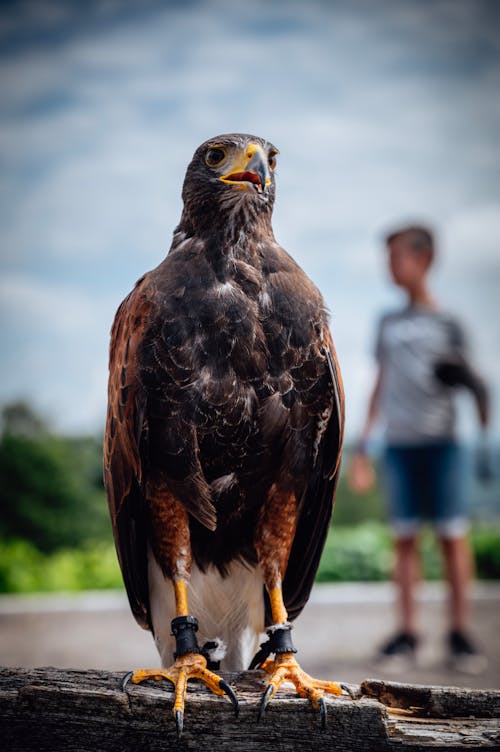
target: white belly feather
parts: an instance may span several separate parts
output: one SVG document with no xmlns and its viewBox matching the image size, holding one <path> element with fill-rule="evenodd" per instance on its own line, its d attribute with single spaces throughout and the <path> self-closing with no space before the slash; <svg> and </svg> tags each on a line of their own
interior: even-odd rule
<svg viewBox="0 0 500 752">
<path fill-rule="evenodd" d="M 199 620 L 198 641 L 201 647 L 207 641 L 218 639 L 225 643 L 226 651 L 221 667 L 226 670 L 238 670 L 247 669 L 259 646 L 259 638 L 264 629 L 263 578 L 259 567 L 250 568 L 238 562 L 234 562 L 230 565 L 228 574 L 224 579 L 214 567 L 203 573 L 194 563 L 188 588 L 189 612 Z M 164 668 L 172 664 L 175 641 L 171 634 L 171 621 L 175 616 L 175 602 L 172 582 L 165 578 L 151 551 L 148 551 L 149 593 L 152 619 L 156 643 Z"/>
</svg>

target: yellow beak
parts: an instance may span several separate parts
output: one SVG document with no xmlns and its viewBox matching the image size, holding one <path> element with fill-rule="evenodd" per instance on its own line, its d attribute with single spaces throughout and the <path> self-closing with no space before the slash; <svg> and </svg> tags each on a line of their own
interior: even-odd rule
<svg viewBox="0 0 500 752">
<path fill-rule="evenodd" d="M 229 172 L 219 178 L 221 181 L 228 184 L 234 184 L 238 185 L 242 188 L 247 188 L 251 185 L 255 186 L 259 192 L 265 191 L 271 182 L 271 179 L 267 156 L 263 149 L 260 145 L 253 143 L 248 143 L 246 148 L 237 154 Z"/>
</svg>

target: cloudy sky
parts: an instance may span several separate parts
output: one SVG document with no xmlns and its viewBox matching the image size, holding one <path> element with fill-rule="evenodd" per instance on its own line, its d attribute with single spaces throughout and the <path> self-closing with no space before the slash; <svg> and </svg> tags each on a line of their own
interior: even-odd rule
<svg viewBox="0 0 500 752">
<path fill-rule="evenodd" d="M 244 131 L 267 137 L 280 148 L 274 233 L 322 289 L 332 313 L 332 325 L 347 388 L 349 436 L 360 427 L 374 366 L 370 354 L 377 315 L 401 302 L 384 275 L 381 234 L 400 221 L 419 220 L 435 226 L 442 251 L 433 286 L 442 303 L 461 316 L 469 332 L 474 359 L 495 388 L 495 432 L 500 435 L 500 95 L 500 9 L 496 0 L 404 0 L 282 1 L 150 2 L 34 0 L 0 5 L 0 222 L 1 402 L 24 396 L 32 401 L 63 431 L 99 431 L 104 421 L 108 335 L 115 309 L 138 277 L 164 257 L 181 210 L 180 191 L 186 165 L 198 143 L 221 132 Z M 460 413 L 463 430 L 472 432 L 472 408 L 464 401 Z"/>
</svg>

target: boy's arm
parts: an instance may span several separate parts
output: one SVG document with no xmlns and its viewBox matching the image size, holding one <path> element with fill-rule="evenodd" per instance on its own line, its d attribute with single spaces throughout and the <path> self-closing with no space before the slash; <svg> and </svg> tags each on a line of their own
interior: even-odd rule
<svg viewBox="0 0 500 752">
<path fill-rule="evenodd" d="M 372 429 L 378 417 L 380 396 L 382 377 L 382 367 L 379 365 L 374 383 L 368 404 L 368 408 L 365 423 L 356 448 L 356 453 L 362 454 L 366 454 L 366 446 Z"/>
<path fill-rule="evenodd" d="M 486 384 L 480 376 L 474 373 L 472 390 L 476 406 L 479 422 L 482 430 L 485 431 L 488 427 L 490 423 L 491 415 L 489 392 Z"/>
<path fill-rule="evenodd" d="M 440 381 L 449 387 L 464 387 L 470 391 L 473 397 L 481 430 L 481 436 L 476 449 L 475 463 L 476 475 L 481 482 L 490 482 L 494 476 L 491 453 L 488 443 L 487 431 L 490 421 L 491 414 L 489 392 L 487 385 L 463 355 L 454 360 L 440 362 L 436 365 L 435 372 Z"/>
<path fill-rule="evenodd" d="M 451 387 L 463 387 L 470 391 L 474 400 L 480 427 L 485 433 L 490 421 L 490 411 L 489 390 L 485 382 L 472 365 L 467 335 L 461 323 L 453 318 L 449 319 L 449 337 L 450 351 L 447 355 L 443 354 L 443 358 L 435 365 L 435 374 L 442 383 Z"/>
</svg>

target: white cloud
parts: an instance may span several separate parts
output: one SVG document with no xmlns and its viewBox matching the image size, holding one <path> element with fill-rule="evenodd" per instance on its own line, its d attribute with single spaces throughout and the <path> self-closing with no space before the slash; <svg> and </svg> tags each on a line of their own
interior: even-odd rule
<svg viewBox="0 0 500 752">
<path fill-rule="evenodd" d="M 449 217 L 446 223 L 443 234 L 443 244 L 450 262 L 458 257 L 460 265 L 460 273 L 484 273 L 497 275 L 497 282 L 500 281 L 500 200 L 498 203 L 466 207 Z"/>
<path fill-rule="evenodd" d="M 0 315 L 4 329 L 2 390 L 11 397 L 29 397 L 53 418 L 58 427 L 73 430 L 82 427 L 87 430 L 94 430 L 102 423 L 107 374 L 107 353 L 110 327 L 117 303 L 108 296 L 86 295 L 76 287 L 44 282 L 19 275 L 6 274 L 0 280 Z"/>
</svg>

